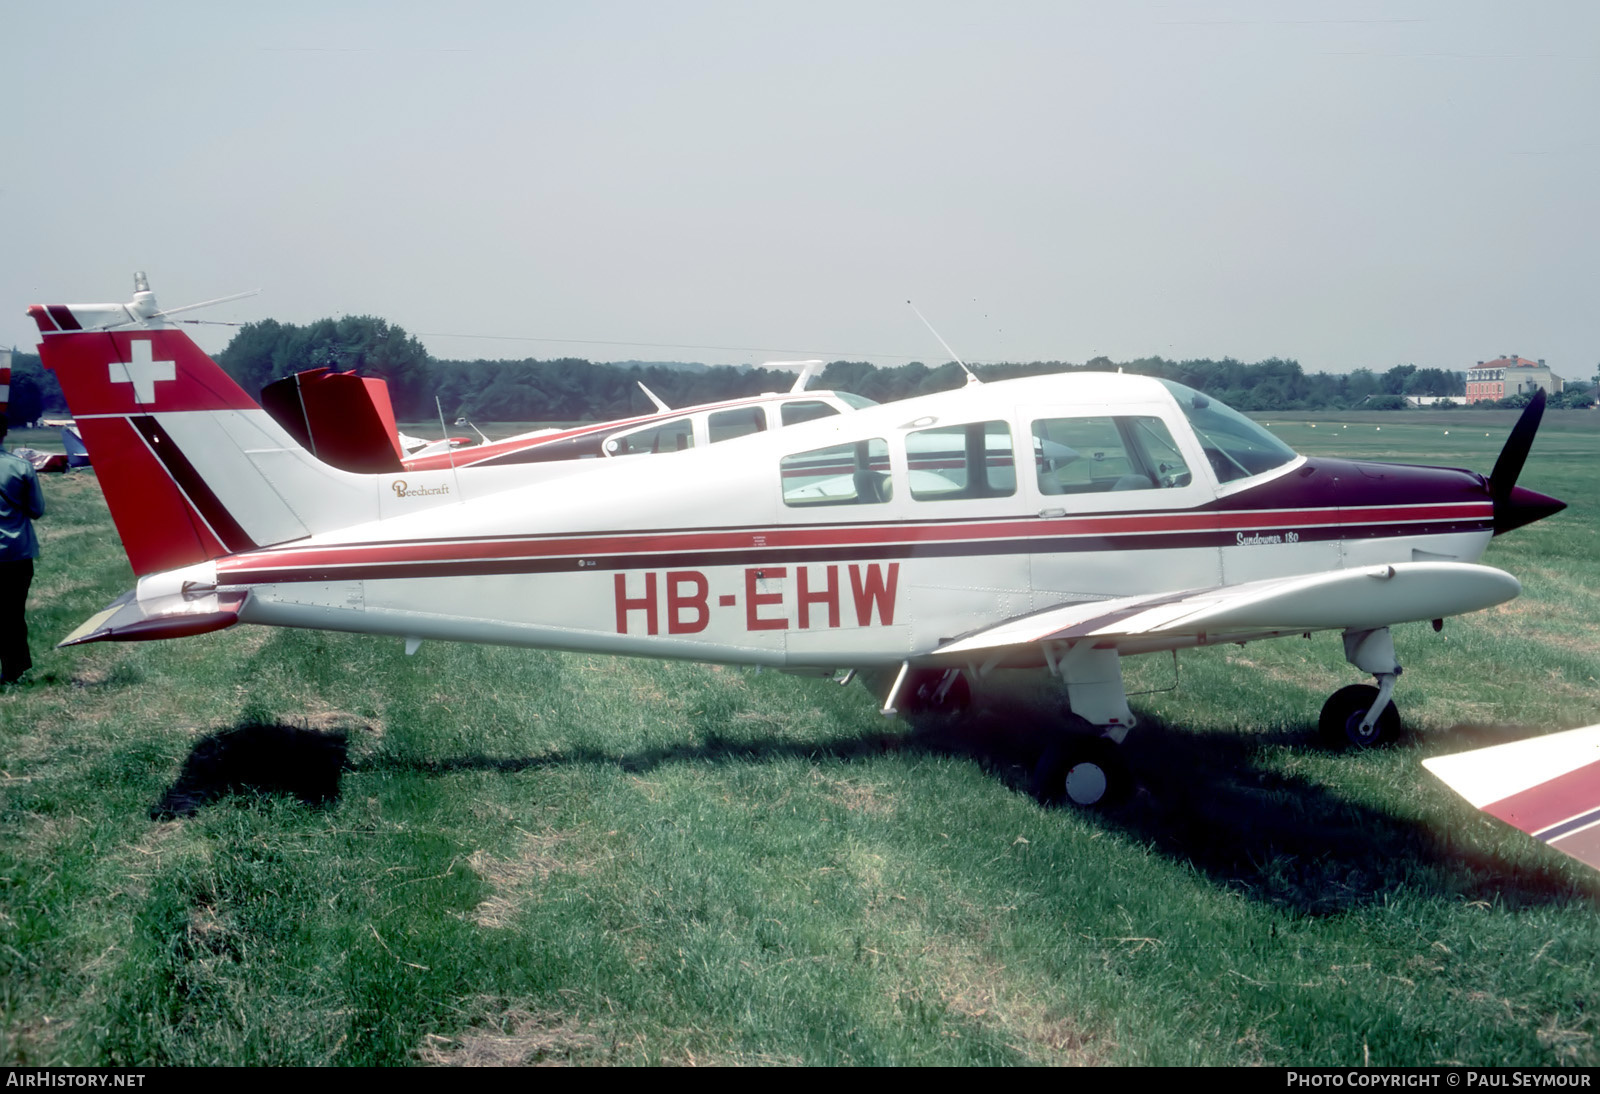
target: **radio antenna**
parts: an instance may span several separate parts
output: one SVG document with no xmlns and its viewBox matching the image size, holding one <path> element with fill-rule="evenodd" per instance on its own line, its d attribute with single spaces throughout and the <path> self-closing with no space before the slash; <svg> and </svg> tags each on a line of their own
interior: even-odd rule
<svg viewBox="0 0 1600 1094">
<path fill-rule="evenodd" d="M 933 326 L 908 298 L 906 303 L 966 374 L 968 386 L 981 383 L 979 379 L 966 364 L 945 341 Z"/>
</svg>

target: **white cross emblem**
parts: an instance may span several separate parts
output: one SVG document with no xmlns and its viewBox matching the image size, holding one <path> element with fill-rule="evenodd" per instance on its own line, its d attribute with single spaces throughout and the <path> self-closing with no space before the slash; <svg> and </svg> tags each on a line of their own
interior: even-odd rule
<svg viewBox="0 0 1600 1094">
<path fill-rule="evenodd" d="M 111 362 L 109 368 L 109 378 L 111 382 L 129 383 L 133 385 L 134 401 L 142 405 L 155 402 L 155 382 L 176 379 L 175 361 L 154 361 L 151 339 L 130 340 L 131 362 Z"/>
</svg>

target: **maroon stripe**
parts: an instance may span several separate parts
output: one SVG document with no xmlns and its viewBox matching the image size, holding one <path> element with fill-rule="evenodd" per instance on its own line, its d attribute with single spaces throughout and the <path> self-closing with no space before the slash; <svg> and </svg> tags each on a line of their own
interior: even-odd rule
<svg viewBox="0 0 1600 1094">
<path fill-rule="evenodd" d="M 138 416 L 127 419 L 141 435 L 186 496 L 190 504 L 203 518 L 231 554 L 257 550 L 259 546 L 243 529 L 171 438 L 153 417 Z"/>
<path fill-rule="evenodd" d="M 1600 801 L 1600 760 L 1568 772 L 1528 789 L 1483 806 L 1482 810 L 1532 835 L 1580 814 L 1593 810 Z"/>
<path fill-rule="evenodd" d="M 557 536 L 452 538 L 404 543 L 378 541 L 316 547 L 281 547 L 272 550 L 270 559 L 256 559 L 277 568 L 383 562 L 430 562 L 495 558 L 612 555 L 641 553 L 741 551 L 759 547 L 764 553 L 898 545 L 914 551 L 958 544 L 975 545 L 989 541 L 1028 551 L 1097 549 L 1097 545 L 1145 549 L 1173 546 L 1219 546 L 1232 544 L 1235 531 L 1298 530 L 1301 543 L 1340 537 L 1356 539 L 1487 530 L 1493 517 L 1487 503 L 1437 512 L 1413 508 L 1390 514 L 1391 520 L 1340 523 L 1337 513 L 1301 514 L 1299 520 L 1260 521 L 1261 514 L 1196 514 L 1187 516 L 1093 517 L 1065 520 L 1003 520 L 950 523 L 766 528 L 759 531 L 715 530 L 610 533 L 587 536 Z"/>
<path fill-rule="evenodd" d="M 517 555 L 507 551 L 470 557 L 417 550 L 268 550 L 219 561 L 219 576 L 227 584 L 435 577 L 492 574 L 562 573 L 660 568 L 686 568 L 839 561 L 900 560 L 919 558 L 976 558 L 1007 554 L 1067 554 L 1097 551 L 1131 551 L 1168 548 L 1213 548 L 1232 542 L 1232 532 L 1195 533 L 988 539 L 876 543 L 836 542 L 817 545 L 771 544 L 755 547 L 743 536 L 739 545 L 710 549 L 663 539 L 627 549 L 560 553 L 548 550 L 532 553 L 550 544 L 525 543 Z M 1301 543 L 1338 538 L 1349 531 L 1336 528 L 1302 536 Z M 1406 527 L 1387 534 L 1426 534 L 1460 529 Z"/>
<path fill-rule="evenodd" d="M 73 331 L 80 330 L 81 326 L 69 308 L 63 305 L 49 305 L 47 309 L 51 317 L 60 329 L 66 331 Z"/>
</svg>

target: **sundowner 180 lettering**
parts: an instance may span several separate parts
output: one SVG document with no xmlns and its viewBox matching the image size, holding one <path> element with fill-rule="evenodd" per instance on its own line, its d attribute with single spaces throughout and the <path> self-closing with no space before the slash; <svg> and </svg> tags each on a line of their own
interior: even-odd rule
<svg viewBox="0 0 1600 1094">
<path fill-rule="evenodd" d="M 743 569 L 737 592 L 718 592 L 713 603 L 710 578 L 699 570 L 648 571 L 640 575 L 614 574 L 616 633 L 628 635 L 631 618 L 637 632 L 657 636 L 665 623 L 665 634 L 699 634 L 709 626 L 714 608 L 741 609 L 746 631 L 858 627 L 893 624 L 899 576 L 899 562 L 821 566 L 753 567 Z M 793 580 L 792 619 L 787 588 L 775 583 Z M 853 610 L 852 623 L 844 623 L 846 608 Z"/>
</svg>

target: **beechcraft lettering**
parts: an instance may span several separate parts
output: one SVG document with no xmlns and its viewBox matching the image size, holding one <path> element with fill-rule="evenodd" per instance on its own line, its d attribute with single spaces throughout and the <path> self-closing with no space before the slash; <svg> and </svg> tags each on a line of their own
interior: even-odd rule
<svg viewBox="0 0 1600 1094">
<path fill-rule="evenodd" d="M 1478 561 L 1496 536 L 1558 512 L 1565 503 L 1517 485 L 1544 410 L 1541 392 L 1513 428 L 1491 473 L 1302 456 L 1245 416 L 1177 381 L 1088 371 L 984 383 L 880 406 L 793 392 L 776 402 L 662 414 L 502 452 L 479 445 L 476 464 L 442 454 L 448 494 L 398 481 L 398 441 L 380 470 L 335 467 L 254 402 L 178 328 L 166 323 L 141 279 L 132 304 L 33 306 L 42 354 L 79 423 L 138 584 L 62 643 L 188 637 L 243 623 L 394 636 L 412 653 L 427 639 L 764 666 L 867 682 L 885 711 L 956 708 L 1007 669 L 1047 671 L 1063 688 L 1066 710 L 1034 772 L 1039 797 L 1088 804 L 1113 800 L 1131 778 L 1116 748 L 1137 720 L 1123 687 L 1123 658 L 1336 630 L 1348 662 L 1374 682 L 1341 687 L 1323 705 L 1319 725 L 1333 739 L 1365 748 L 1399 733 L 1397 627 L 1478 611 L 1519 595 L 1516 578 Z M 353 382 L 296 379 L 297 390 L 326 382 L 364 400 Z M 323 406 L 301 403 L 290 422 L 322 419 Z M 134 407 L 107 377 L 133 384 Z"/>
<path fill-rule="evenodd" d="M 700 634 L 711 624 L 714 610 L 731 609 L 747 631 L 774 631 L 852 626 L 893 625 L 899 578 L 899 563 L 882 564 L 862 564 L 793 567 L 793 598 L 787 594 L 790 567 L 748 567 L 739 572 L 737 591 L 718 591 L 713 605 L 712 580 L 701 570 L 683 570 L 643 573 L 639 580 L 625 573 L 614 574 L 616 634 L 629 634 L 630 617 L 636 624 L 633 633 L 660 634 L 663 619 L 667 635 Z M 852 623 L 844 624 L 844 608 L 853 609 Z"/>
<path fill-rule="evenodd" d="M 450 493 L 449 483 L 442 483 L 432 486 L 420 486 L 410 485 L 405 479 L 397 479 L 390 483 L 390 487 L 397 498 L 411 497 L 442 495 Z"/>
</svg>

